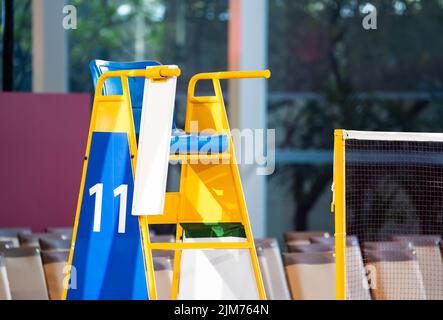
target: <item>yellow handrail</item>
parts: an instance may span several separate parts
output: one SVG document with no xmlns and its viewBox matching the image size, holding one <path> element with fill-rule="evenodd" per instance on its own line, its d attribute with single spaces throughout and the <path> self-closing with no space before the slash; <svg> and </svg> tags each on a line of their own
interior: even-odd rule
<svg viewBox="0 0 443 320">
<path fill-rule="evenodd" d="M 336 272 L 336 300 L 346 300 L 346 209 L 345 205 L 346 201 L 345 186 L 345 143 L 343 137 L 343 130 L 337 128 L 334 132 L 334 168 L 333 187 L 334 201 L 333 206 L 335 217 L 335 250 Z"/>
<path fill-rule="evenodd" d="M 255 78 L 270 78 L 271 74 L 270 70 L 259 70 L 257 71 L 229 71 L 221 72 L 201 73 L 194 75 L 191 79 L 189 83 L 188 92 L 188 97 L 194 98 L 195 89 L 196 83 L 200 80 L 213 80 L 232 79 Z"/>
<path fill-rule="evenodd" d="M 195 249 L 246 249 L 253 248 L 253 242 L 194 242 L 190 243 L 184 242 L 176 242 L 174 243 L 150 243 L 150 249 L 155 250 L 172 250 Z"/>
<path fill-rule="evenodd" d="M 181 69 L 177 67 L 165 66 L 156 66 L 145 69 L 124 70 L 114 71 L 108 71 L 102 74 L 98 79 L 96 87 L 95 96 L 102 96 L 102 90 L 106 79 L 113 78 L 118 78 L 139 77 L 143 77 L 153 79 L 162 79 L 175 76 L 175 77 L 179 77 L 181 73 Z"/>
</svg>

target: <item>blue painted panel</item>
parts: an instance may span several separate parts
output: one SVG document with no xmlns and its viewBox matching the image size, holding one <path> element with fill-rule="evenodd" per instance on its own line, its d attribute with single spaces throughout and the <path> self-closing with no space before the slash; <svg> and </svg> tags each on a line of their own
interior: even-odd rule
<svg viewBox="0 0 443 320">
<path fill-rule="evenodd" d="M 78 226 L 72 266 L 76 268 L 76 289 L 68 289 L 67 299 L 148 299 L 148 293 L 138 218 L 131 215 L 133 192 L 133 179 L 128 137 L 126 133 L 94 132 L 92 138 L 82 202 Z M 126 227 L 124 233 L 118 233 L 120 196 L 114 197 L 114 189 L 125 183 L 128 187 L 126 213 Z M 94 213 L 96 194 L 90 195 L 89 189 L 99 183 L 103 184 L 101 220 L 99 232 L 93 232 Z M 71 286 L 74 279 L 71 275 Z"/>
</svg>

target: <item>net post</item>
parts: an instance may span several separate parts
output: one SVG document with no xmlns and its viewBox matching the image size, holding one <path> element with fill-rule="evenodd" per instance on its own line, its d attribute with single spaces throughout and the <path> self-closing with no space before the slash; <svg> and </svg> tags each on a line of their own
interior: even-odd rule
<svg viewBox="0 0 443 320">
<path fill-rule="evenodd" d="M 345 262 L 346 252 L 346 223 L 345 200 L 345 149 L 344 130 L 340 129 L 336 129 L 334 132 L 334 152 L 333 175 L 333 196 L 334 202 L 332 206 L 334 210 L 335 218 L 335 252 L 336 274 L 336 300 L 346 300 L 346 266 Z"/>
</svg>

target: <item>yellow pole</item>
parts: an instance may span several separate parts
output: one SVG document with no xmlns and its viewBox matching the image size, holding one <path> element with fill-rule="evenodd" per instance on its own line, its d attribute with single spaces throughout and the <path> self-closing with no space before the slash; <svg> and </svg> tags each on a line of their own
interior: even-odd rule
<svg viewBox="0 0 443 320">
<path fill-rule="evenodd" d="M 346 300 L 346 222 L 345 199 L 345 151 L 344 130 L 338 128 L 334 133 L 334 153 L 333 176 L 333 201 L 332 208 L 335 214 L 335 250 L 336 272 L 336 300 Z"/>
<path fill-rule="evenodd" d="M 174 252 L 173 270 L 173 274 L 171 292 L 171 300 L 177 300 L 178 296 L 179 287 L 180 273 L 181 251 L 182 247 L 179 248 L 181 249 L 176 249 Z M 183 243 L 180 243 L 183 235 L 183 229 L 179 221 L 176 226 L 176 243 L 170 243 L 173 245 L 183 245 Z"/>
<path fill-rule="evenodd" d="M 155 278 L 153 265 L 152 252 L 149 233 L 149 228 L 147 216 L 139 216 L 139 225 L 141 232 L 142 239 L 143 249 L 145 260 L 145 270 L 147 274 L 147 280 L 149 295 L 149 300 L 157 300 L 157 296 Z"/>
</svg>

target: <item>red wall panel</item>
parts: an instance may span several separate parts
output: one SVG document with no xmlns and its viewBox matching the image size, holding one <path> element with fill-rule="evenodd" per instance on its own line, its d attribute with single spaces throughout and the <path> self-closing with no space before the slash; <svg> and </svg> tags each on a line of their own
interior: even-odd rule
<svg viewBox="0 0 443 320">
<path fill-rule="evenodd" d="M 72 226 L 74 220 L 90 117 L 90 98 L 88 94 L 44 94 L 22 93 L 0 93 L 0 227 L 17 227 L 21 226 L 30 227 L 35 231 L 40 231 L 49 226 Z"/>
</svg>

